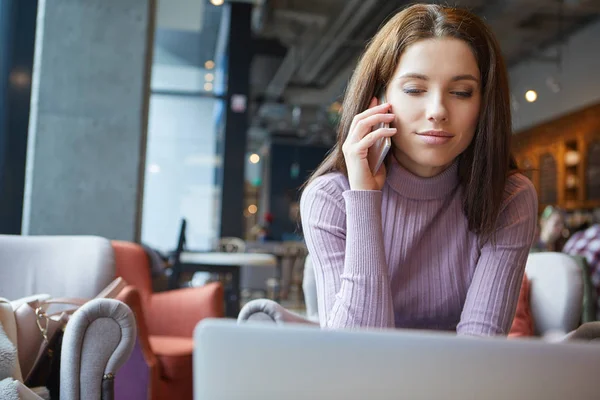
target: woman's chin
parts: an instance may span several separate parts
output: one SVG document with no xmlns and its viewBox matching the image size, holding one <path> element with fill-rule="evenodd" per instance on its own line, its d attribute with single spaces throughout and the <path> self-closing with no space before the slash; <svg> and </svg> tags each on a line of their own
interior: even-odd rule
<svg viewBox="0 0 600 400">
<path fill-rule="evenodd" d="M 426 175 L 435 175 L 443 171 L 451 165 L 455 158 L 447 154 L 432 154 L 433 152 L 423 152 L 417 157 L 409 157 L 399 153 L 396 158 L 400 164 L 409 170 L 414 172 L 417 171 L 424 171 L 421 173 L 417 175 L 421 175 L 427 171 Z"/>
</svg>

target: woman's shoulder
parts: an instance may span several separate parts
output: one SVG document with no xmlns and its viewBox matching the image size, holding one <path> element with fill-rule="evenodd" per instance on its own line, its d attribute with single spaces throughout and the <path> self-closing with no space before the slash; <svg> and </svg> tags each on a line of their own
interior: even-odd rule
<svg viewBox="0 0 600 400">
<path fill-rule="evenodd" d="M 536 189 L 530 179 L 518 172 L 510 174 L 505 184 L 502 208 L 505 208 L 512 204 L 515 204 L 522 207 L 533 208 L 537 211 L 537 206 L 538 202 Z"/>
<path fill-rule="evenodd" d="M 322 199 L 330 199 L 343 205 L 343 193 L 350 189 L 348 180 L 346 176 L 340 172 L 330 172 L 313 179 L 305 188 L 302 193 L 301 202 L 305 202 L 309 200 Z"/>
<path fill-rule="evenodd" d="M 536 191 L 534 186 L 530 179 L 521 173 L 516 172 L 509 175 L 505 187 L 505 195 L 509 196 L 521 193 L 527 193 L 531 195 L 535 195 Z"/>
</svg>

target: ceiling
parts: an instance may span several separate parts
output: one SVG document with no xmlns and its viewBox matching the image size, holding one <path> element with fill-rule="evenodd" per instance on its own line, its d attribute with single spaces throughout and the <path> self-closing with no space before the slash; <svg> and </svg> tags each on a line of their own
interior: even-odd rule
<svg viewBox="0 0 600 400">
<path fill-rule="evenodd" d="M 279 138 L 300 136 L 301 140 L 332 139 L 332 125 L 328 123 L 327 111 L 334 102 L 341 99 L 347 81 L 367 41 L 391 14 L 412 2 L 400 0 L 267 0 L 261 5 L 254 8 L 254 28 L 257 39 L 268 39 L 280 42 L 287 51 L 259 52 L 254 56 L 251 72 L 253 107 L 251 138 L 259 139 L 267 133 Z M 600 0 L 481 0 L 457 0 L 451 3 L 468 8 L 485 18 L 497 36 L 509 66 L 533 57 L 542 57 L 542 52 L 600 16 Z"/>
</svg>

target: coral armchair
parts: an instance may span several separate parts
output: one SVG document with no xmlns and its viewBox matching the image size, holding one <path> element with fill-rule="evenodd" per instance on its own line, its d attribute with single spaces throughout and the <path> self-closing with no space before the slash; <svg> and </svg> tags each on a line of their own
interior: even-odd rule
<svg viewBox="0 0 600 400">
<path fill-rule="evenodd" d="M 117 276 L 121 276 L 129 285 L 118 298 L 129 306 L 135 314 L 139 333 L 136 348 L 128 363 L 123 366 L 120 379 L 116 384 L 116 393 L 130 399 L 192 399 L 193 393 L 192 373 L 193 329 L 199 321 L 205 318 L 216 318 L 224 316 L 224 294 L 222 284 L 215 282 L 196 288 L 186 288 L 157 293 L 153 292 L 149 257 L 141 245 L 129 242 L 113 241 L 112 246 L 114 251 Z"/>
</svg>

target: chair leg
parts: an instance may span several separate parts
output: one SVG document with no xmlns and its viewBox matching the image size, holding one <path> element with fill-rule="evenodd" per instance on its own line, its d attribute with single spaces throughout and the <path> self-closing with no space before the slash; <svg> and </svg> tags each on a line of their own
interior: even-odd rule
<svg viewBox="0 0 600 400">
<path fill-rule="evenodd" d="M 178 288 L 179 286 L 179 282 L 181 273 L 181 269 L 179 263 L 175 263 L 171 269 L 171 274 L 169 275 L 168 282 L 168 286 L 169 290 L 173 290 Z"/>
</svg>

